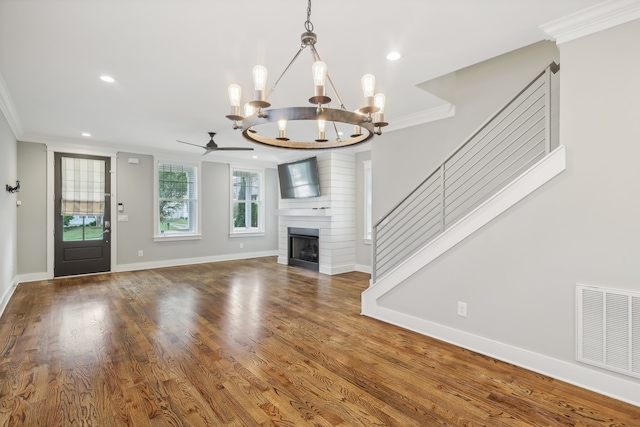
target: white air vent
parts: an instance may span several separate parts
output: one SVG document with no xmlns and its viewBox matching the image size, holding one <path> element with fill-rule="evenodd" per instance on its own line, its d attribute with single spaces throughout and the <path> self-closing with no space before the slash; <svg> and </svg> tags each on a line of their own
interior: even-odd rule
<svg viewBox="0 0 640 427">
<path fill-rule="evenodd" d="M 591 286 L 577 285 L 576 290 L 577 312 L 577 360 L 586 363 L 640 378 L 640 293 Z"/>
</svg>

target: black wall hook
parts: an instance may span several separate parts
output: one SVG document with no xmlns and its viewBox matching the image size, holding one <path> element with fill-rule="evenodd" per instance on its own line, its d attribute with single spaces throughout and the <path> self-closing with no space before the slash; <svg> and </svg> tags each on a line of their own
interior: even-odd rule
<svg viewBox="0 0 640 427">
<path fill-rule="evenodd" d="M 15 193 L 19 191 L 20 189 L 20 181 L 18 180 L 16 181 L 16 185 L 17 186 L 13 187 L 7 184 L 6 187 L 6 191 L 10 193 Z"/>
</svg>

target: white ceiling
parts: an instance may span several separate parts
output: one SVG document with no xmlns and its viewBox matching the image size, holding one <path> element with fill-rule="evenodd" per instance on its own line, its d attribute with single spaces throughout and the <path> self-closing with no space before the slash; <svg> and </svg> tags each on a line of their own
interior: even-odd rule
<svg viewBox="0 0 640 427">
<path fill-rule="evenodd" d="M 255 152 L 234 152 L 234 158 L 272 161 L 288 152 L 247 143 L 224 116 L 230 113 L 226 87 L 233 82 L 243 85 L 243 103 L 252 95 L 251 68 L 259 62 L 268 68 L 270 86 L 299 49 L 307 8 L 306 0 L 207 0 L 0 0 L 0 77 L 4 80 L 3 103 L 14 111 L 12 122 L 20 140 L 39 142 L 68 142 L 135 152 L 172 152 L 199 156 L 203 150 L 180 144 L 176 140 L 206 144 L 208 131 L 218 131 L 216 142 L 222 146 L 252 146 Z M 546 38 L 539 26 L 599 3 L 595 0 L 315 0 L 310 17 L 319 38 L 316 47 L 349 111 L 361 105 L 360 77 L 367 72 L 376 75 L 377 89 L 387 95 L 386 119 L 390 122 L 442 105 L 442 101 L 416 87 L 422 82 Z M 274 106 L 306 105 L 313 89 L 310 73 L 311 55 L 305 51 L 269 99 Z M 399 50 L 404 56 L 394 63 L 384 57 L 391 50 Z M 117 80 L 109 85 L 98 78 L 105 73 Z M 208 154 L 207 160 L 219 160 L 224 153 Z M 90 138 L 81 137 L 82 132 L 92 133 Z"/>
</svg>

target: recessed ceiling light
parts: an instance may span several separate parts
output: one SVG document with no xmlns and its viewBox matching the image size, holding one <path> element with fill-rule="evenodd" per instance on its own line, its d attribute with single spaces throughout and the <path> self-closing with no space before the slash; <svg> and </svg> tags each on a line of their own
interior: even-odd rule
<svg viewBox="0 0 640 427">
<path fill-rule="evenodd" d="M 82 136 L 87 137 L 91 137 L 91 134 L 86 132 L 84 132 L 83 131 Z"/>
<path fill-rule="evenodd" d="M 386 59 L 390 61 L 395 61 L 401 58 L 401 54 L 399 52 L 395 51 L 394 51 L 387 54 Z"/>
<path fill-rule="evenodd" d="M 103 81 L 106 82 L 111 83 L 115 82 L 115 79 L 112 77 L 107 75 L 103 75 L 99 78 Z"/>
<path fill-rule="evenodd" d="M 257 159 L 258 157 L 259 156 L 255 155 L 251 157 L 254 159 Z"/>
</svg>

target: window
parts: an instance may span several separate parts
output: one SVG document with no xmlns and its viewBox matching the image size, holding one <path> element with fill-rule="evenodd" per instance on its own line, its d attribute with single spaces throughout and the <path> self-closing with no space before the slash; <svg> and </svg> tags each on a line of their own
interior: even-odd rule
<svg viewBox="0 0 640 427">
<path fill-rule="evenodd" d="M 251 169 L 231 166 L 231 235 L 247 235 L 249 234 L 260 235 L 264 234 L 264 169 Z"/>
<path fill-rule="evenodd" d="M 199 230 L 198 177 L 198 166 L 191 164 L 180 164 L 158 161 L 156 165 L 156 189 L 155 194 L 156 204 L 155 227 L 155 235 L 158 240 L 167 238 L 174 239 L 198 237 Z"/>
<path fill-rule="evenodd" d="M 104 160 L 70 157 L 61 157 L 61 209 L 63 229 L 62 236 L 64 242 L 102 239 L 104 235 L 103 229 L 104 225 L 105 197 L 106 190 L 105 175 L 106 164 Z"/>
<path fill-rule="evenodd" d="M 364 164 L 364 237 L 365 243 L 371 243 L 372 235 L 372 179 L 371 160 L 367 160 L 363 162 Z"/>
</svg>

